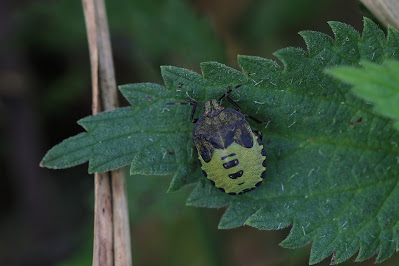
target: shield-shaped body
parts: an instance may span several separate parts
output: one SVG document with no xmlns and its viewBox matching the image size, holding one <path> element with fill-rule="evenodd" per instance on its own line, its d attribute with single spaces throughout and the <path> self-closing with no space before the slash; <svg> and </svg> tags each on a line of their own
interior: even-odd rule
<svg viewBox="0 0 399 266">
<path fill-rule="evenodd" d="M 230 108 L 223 108 L 216 100 L 212 100 L 205 103 L 204 111 L 204 116 L 199 118 L 193 131 L 193 137 L 198 153 L 199 160 L 204 174 L 215 186 L 226 193 L 233 195 L 240 194 L 253 190 L 262 183 L 266 168 L 266 157 L 262 142 L 260 138 L 250 127 L 243 114 Z"/>
</svg>

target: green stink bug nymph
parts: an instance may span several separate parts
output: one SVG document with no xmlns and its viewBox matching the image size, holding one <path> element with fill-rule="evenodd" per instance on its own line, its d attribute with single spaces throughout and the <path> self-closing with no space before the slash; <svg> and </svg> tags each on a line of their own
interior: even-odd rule
<svg viewBox="0 0 399 266">
<path fill-rule="evenodd" d="M 221 96 L 218 100 L 214 99 L 205 102 L 203 107 L 204 111 L 203 116 L 198 119 L 194 118 L 195 111 L 198 105 L 197 101 L 189 98 L 186 99 L 187 103 L 167 103 L 172 105 L 179 104 L 192 105 L 193 107 L 190 118 L 191 122 L 196 123 L 193 132 L 193 139 L 198 152 L 198 158 L 204 175 L 218 188 L 222 191 L 231 195 L 241 194 L 253 190 L 261 184 L 265 174 L 266 166 L 266 157 L 260 134 L 255 133 L 250 127 L 248 123 L 245 119 L 246 116 L 260 125 L 271 120 L 269 119 L 261 121 L 248 114 L 242 114 L 240 106 L 231 99 L 229 94 L 242 85 L 238 85 L 232 89 L 228 88 L 226 93 Z M 221 106 L 222 98 L 226 98 L 237 110 Z"/>
</svg>

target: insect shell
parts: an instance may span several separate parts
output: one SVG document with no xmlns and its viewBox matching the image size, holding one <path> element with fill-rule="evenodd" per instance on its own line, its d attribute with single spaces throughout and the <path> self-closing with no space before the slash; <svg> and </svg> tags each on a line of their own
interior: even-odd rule
<svg viewBox="0 0 399 266">
<path fill-rule="evenodd" d="M 244 117 L 249 117 L 258 123 L 262 124 L 270 120 L 260 121 L 249 115 L 245 115 L 240 112 L 240 107 L 228 95 L 239 86 L 232 89 L 228 88 L 227 92 L 218 100 L 214 99 L 205 102 L 203 109 L 203 116 L 198 119 L 194 119 L 194 114 L 199 103 L 191 99 L 186 99 L 188 103 L 168 103 L 171 104 L 188 104 L 193 105 L 191 117 L 191 121 L 196 124 L 193 130 L 193 139 L 198 152 L 198 158 L 204 175 L 220 190 L 231 195 L 235 195 L 245 193 L 252 190 L 261 185 L 263 179 L 265 175 L 266 165 L 266 156 L 260 134 L 255 133 L 250 127 Z M 221 107 L 221 101 L 224 97 L 239 110 Z"/>
</svg>

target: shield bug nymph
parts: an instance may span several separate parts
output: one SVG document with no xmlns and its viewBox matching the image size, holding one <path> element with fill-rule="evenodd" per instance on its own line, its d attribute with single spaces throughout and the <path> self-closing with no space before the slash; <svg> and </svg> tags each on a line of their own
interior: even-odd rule
<svg viewBox="0 0 399 266">
<path fill-rule="evenodd" d="M 245 119 L 247 117 L 259 124 L 264 124 L 271 119 L 259 120 L 250 115 L 241 113 L 241 107 L 228 95 L 236 89 L 243 85 L 238 85 L 232 89 L 228 87 L 226 92 L 218 100 L 214 99 L 206 101 L 203 107 L 203 116 L 199 118 L 194 118 L 196 110 L 199 105 L 197 101 L 189 98 L 187 98 L 185 103 L 167 103 L 171 105 L 183 104 L 193 106 L 190 118 L 191 122 L 196 123 L 193 132 L 193 139 L 198 152 L 198 158 L 204 175 L 220 190 L 231 195 L 241 194 L 253 190 L 261 184 L 265 175 L 266 165 L 266 155 L 261 138 L 261 134 L 253 131 L 248 123 Z M 237 109 L 226 108 L 221 105 L 221 102 L 224 98 Z"/>
</svg>

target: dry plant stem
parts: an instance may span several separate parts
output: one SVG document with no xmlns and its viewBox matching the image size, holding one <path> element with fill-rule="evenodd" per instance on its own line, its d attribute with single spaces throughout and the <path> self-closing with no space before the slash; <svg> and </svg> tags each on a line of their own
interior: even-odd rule
<svg viewBox="0 0 399 266">
<path fill-rule="evenodd" d="M 397 29 L 399 29 L 399 1 L 397 0 L 361 0 L 361 1 L 379 20 L 386 26 L 390 25 L 396 28 Z"/>
<path fill-rule="evenodd" d="M 130 232 L 128 210 L 127 202 L 126 185 L 124 171 L 121 169 L 112 171 L 112 184 L 113 206 L 114 228 L 114 261 L 116 266 L 132 265 Z"/>
<path fill-rule="evenodd" d="M 108 173 L 95 173 L 95 204 L 94 209 L 95 213 L 94 224 L 93 261 L 93 266 L 100 266 L 98 265 L 111 266 L 113 265 L 113 235 L 111 191 L 110 177 Z M 98 58 L 97 29 L 95 5 L 94 0 L 82 0 L 85 17 L 86 28 L 88 37 L 91 67 L 92 87 L 92 110 L 93 114 L 101 112 L 100 101 L 100 96 L 98 84 Z"/>
<path fill-rule="evenodd" d="M 94 235 L 93 258 L 93 265 L 104 265 L 127 266 L 132 265 L 131 255 L 130 232 L 126 190 L 125 177 L 122 170 L 118 170 L 108 173 L 95 173 L 95 216 Z M 104 0 L 82 0 L 84 11 L 89 44 L 91 68 L 93 97 L 93 114 L 106 110 L 110 110 L 118 107 L 116 85 L 114 71 L 108 25 Z M 111 188 L 110 175 L 112 180 L 112 186 Z M 111 193 L 113 201 L 111 203 Z"/>
<path fill-rule="evenodd" d="M 113 244 L 112 217 L 112 207 L 111 190 L 110 177 L 108 172 L 106 173 L 95 173 L 95 210 L 94 233 L 93 256 L 93 266 L 110 266 L 114 265 Z"/>
</svg>

